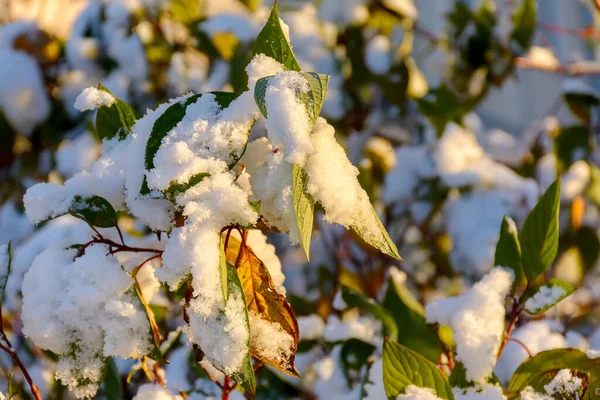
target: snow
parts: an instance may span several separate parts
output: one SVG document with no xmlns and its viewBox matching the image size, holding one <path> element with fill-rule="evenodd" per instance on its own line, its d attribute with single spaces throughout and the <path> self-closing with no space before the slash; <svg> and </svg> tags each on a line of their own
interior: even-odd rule
<svg viewBox="0 0 600 400">
<path fill-rule="evenodd" d="M 220 13 L 200 23 L 199 28 L 208 34 L 213 39 L 217 34 L 222 33 L 231 32 L 242 42 L 250 42 L 258 35 L 258 25 L 244 15 L 231 13 Z"/>
<path fill-rule="evenodd" d="M 152 383 L 146 383 L 138 388 L 137 394 L 133 398 L 133 400 L 183 400 L 184 398 L 180 395 L 174 393 L 158 384 Z"/>
<path fill-rule="evenodd" d="M 70 178 L 80 171 L 88 170 L 92 165 L 101 155 L 101 145 L 88 131 L 77 136 L 71 140 L 63 140 L 55 154 L 55 158 L 57 164 L 56 168 L 65 178 Z"/>
<path fill-rule="evenodd" d="M 383 35 L 377 35 L 367 42 L 365 53 L 365 62 L 370 71 L 375 74 L 382 75 L 388 73 L 392 63 L 392 59 L 391 44 L 389 38 Z"/>
<path fill-rule="evenodd" d="M 418 18 L 418 11 L 414 4 L 413 0 L 383 0 L 383 4 L 388 8 L 396 11 L 407 18 L 414 20 Z"/>
<path fill-rule="evenodd" d="M 322 118 L 318 118 L 311 135 L 314 151 L 309 157 L 306 168 L 309 177 L 307 190 L 325 209 L 324 220 L 330 223 L 337 223 L 347 228 L 356 223 L 370 221 L 363 216 L 370 214 L 370 204 L 368 196 L 359 183 L 357 178 L 359 170 L 349 162 L 345 152 L 335 139 L 335 129 Z M 375 227 L 371 228 L 376 231 Z"/>
<path fill-rule="evenodd" d="M 386 204 L 399 203 L 397 202 L 407 203 L 417 197 L 416 189 L 420 187 L 420 183 L 424 180 L 434 178 L 437 174 L 434 163 L 428 148 L 425 146 L 401 146 L 396 151 L 396 166 L 387 173 L 384 180 L 383 200 Z"/>
<path fill-rule="evenodd" d="M 586 161 L 582 160 L 578 160 L 572 164 L 569 168 L 563 175 L 561 181 L 561 201 L 571 201 L 584 192 L 588 185 L 590 180 L 590 167 Z"/>
<path fill-rule="evenodd" d="M 425 314 L 428 322 L 451 326 L 453 330 L 453 336 L 457 346 L 457 360 L 462 362 L 466 369 L 466 376 L 470 381 L 483 383 L 492 374 L 504 329 L 505 312 L 504 307 L 504 300 L 510 289 L 514 278 L 511 271 L 497 266 L 466 292 L 460 296 L 439 300 L 427 305 Z"/>
<path fill-rule="evenodd" d="M 544 386 L 544 388 L 548 394 L 553 395 L 572 395 L 578 391 L 582 386 L 582 379 L 573 374 L 570 369 L 561 369 L 555 376 L 550 383 Z"/>
<path fill-rule="evenodd" d="M 323 338 L 325 341 L 332 342 L 344 341 L 353 338 L 360 339 L 370 343 L 379 341 L 377 334 L 380 324 L 371 318 L 354 316 L 351 314 L 347 314 L 341 319 L 333 314 L 328 319 L 323 334 Z"/>
<path fill-rule="evenodd" d="M 311 124 L 306 107 L 299 98 L 310 90 L 308 82 L 300 73 L 293 71 L 279 72 L 273 77 L 269 78 L 265 94 L 265 104 L 267 112 L 266 128 L 271 142 L 285 154 L 286 161 L 293 164 L 304 164 L 306 156 L 312 152 L 313 148 L 310 138 Z"/>
<path fill-rule="evenodd" d="M 342 27 L 353 24 L 360 24 L 369 18 L 369 12 L 365 0 L 325 0 L 320 3 L 319 16 L 322 20 L 334 23 L 339 26 Z"/>
<path fill-rule="evenodd" d="M 110 107 L 115 102 L 115 98 L 109 93 L 103 90 L 101 90 L 95 87 L 88 87 L 82 91 L 75 101 L 74 107 L 80 111 L 94 110 L 104 106 Z"/>
<path fill-rule="evenodd" d="M 430 388 L 419 387 L 414 385 L 409 385 L 405 387 L 405 394 L 399 394 L 396 398 L 396 400 L 441 400 L 436 394 L 434 390 Z"/>
<path fill-rule="evenodd" d="M 295 348 L 294 337 L 287 332 L 283 330 L 280 324 L 266 320 L 253 310 L 249 310 L 248 314 L 250 323 L 250 344 L 254 352 L 269 360 L 275 360 L 277 364 L 286 369 L 293 369 L 294 366 L 289 364 L 289 360 L 293 357 Z"/>
<path fill-rule="evenodd" d="M 312 314 L 308 316 L 301 316 L 297 317 L 298 327 L 299 325 L 300 339 L 303 340 L 314 340 L 319 338 L 324 334 L 325 325 L 322 319 L 316 315 Z"/>
<path fill-rule="evenodd" d="M 527 387 L 521 391 L 520 396 L 521 394 L 520 399 L 523 400 L 553 400 L 554 398 L 550 396 L 538 393 L 530 386 L 529 386 Z"/>
<path fill-rule="evenodd" d="M 50 113 L 50 104 L 41 72 L 34 58 L 21 51 L 5 50 L 0 50 L 0 109 L 14 130 L 25 136 L 30 136 L 35 128 L 45 121 Z"/>
<path fill-rule="evenodd" d="M 366 393 L 365 400 L 377 400 L 387 398 L 384 388 L 383 383 L 383 364 L 380 358 L 371 365 L 369 370 L 368 379 L 364 386 L 364 392 Z"/>
<path fill-rule="evenodd" d="M 560 61 L 556 57 L 552 49 L 544 47 L 536 46 L 531 46 L 526 56 L 530 63 L 534 65 L 551 69 L 560 67 Z"/>
<path fill-rule="evenodd" d="M 555 304 L 562 298 L 566 295 L 565 289 L 559 286 L 551 286 L 545 285 L 540 287 L 533 297 L 529 298 L 525 303 L 525 307 L 526 311 L 530 312 L 535 313 L 547 307 Z"/>
<path fill-rule="evenodd" d="M 133 281 L 122 269 L 115 257 L 106 255 L 106 246 L 95 245 L 87 248 L 84 255 L 73 260 L 76 250 L 46 250 L 35 258 L 23 281 L 23 306 L 22 311 L 23 333 L 34 341 L 37 346 L 52 351 L 60 356 L 55 375 L 79 397 L 94 396 L 103 369 L 104 357 L 115 356 L 126 358 L 134 358 L 148 353 L 151 347 L 151 333 L 145 312 L 141 303 L 130 289 Z"/>
</svg>

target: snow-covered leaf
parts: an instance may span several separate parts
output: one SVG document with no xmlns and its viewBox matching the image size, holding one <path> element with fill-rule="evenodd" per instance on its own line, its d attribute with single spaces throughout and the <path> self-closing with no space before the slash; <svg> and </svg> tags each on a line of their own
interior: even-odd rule
<svg viewBox="0 0 600 400">
<path fill-rule="evenodd" d="M 437 361 L 441 350 L 440 341 L 433 331 L 428 326 L 424 314 L 424 308 L 414 296 L 406 285 L 402 282 L 398 282 L 392 276 L 388 281 L 388 286 L 383 302 L 383 306 L 392 313 L 398 327 L 402 327 L 402 333 L 398 338 L 399 343 L 414 350 L 432 361 Z"/>
<path fill-rule="evenodd" d="M 138 117 L 135 111 L 125 102 L 116 98 L 112 105 L 108 106 L 104 105 L 98 109 L 96 117 L 96 129 L 99 139 L 111 139 L 118 134 L 121 141 L 131 132 L 131 129 Z M 108 89 L 101 85 L 98 85 L 98 89 L 112 94 Z"/>
<path fill-rule="evenodd" d="M 548 310 L 573 293 L 575 289 L 569 284 L 558 278 L 552 278 L 547 284 L 540 287 L 538 289 L 525 303 L 525 310 L 529 313 L 535 315 L 541 314 Z"/>
<path fill-rule="evenodd" d="M 302 72 L 301 74 L 305 77 L 309 84 L 310 89 L 306 95 L 308 99 L 306 103 L 309 118 L 314 122 L 318 118 L 325 100 L 329 84 L 330 76 L 325 74 L 320 74 L 312 72 Z"/>
<path fill-rule="evenodd" d="M 300 71 L 301 69 L 296 59 L 289 42 L 285 35 L 281 26 L 277 4 L 275 4 L 272 9 L 269 17 L 265 25 L 257 37 L 253 47 L 253 55 L 260 54 L 264 54 L 283 64 L 285 68 L 289 70 Z"/>
<path fill-rule="evenodd" d="M 589 376 L 588 389 L 583 399 L 597 399 L 595 391 L 600 380 L 600 358 L 590 359 L 582 350 L 569 348 L 567 349 L 555 349 L 540 352 L 533 357 L 526 360 L 519 366 L 512 376 L 507 387 L 506 394 L 508 398 L 513 398 L 519 394 L 522 390 L 529 386 L 533 387 L 537 391 L 545 393 L 543 385 L 548 383 L 547 379 L 549 375 L 555 375 L 560 369 L 568 369 L 590 374 Z"/>
<path fill-rule="evenodd" d="M 403 393 L 406 387 L 412 385 L 423 388 L 429 388 L 434 390 L 436 395 L 443 399 L 453 400 L 454 398 L 451 388 L 446 377 L 434 364 L 415 352 L 401 345 L 386 338 L 384 342 L 383 351 L 383 380 L 386 396 L 395 398 L 398 394 Z"/>
<path fill-rule="evenodd" d="M 175 204 L 176 201 L 176 197 L 200 182 L 205 178 L 211 176 L 207 173 L 198 173 L 194 175 L 185 183 L 172 182 L 166 190 L 164 191 L 165 197 Z"/>
<path fill-rule="evenodd" d="M 519 50 L 523 52 L 527 50 L 532 41 L 536 26 L 537 5 L 535 0 L 522 0 L 521 4 L 515 11 L 512 17 L 513 23 L 514 25 L 511 34 L 511 38 L 520 48 Z"/>
<path fill-rule="evenodd" d="M 298 92 L 297 96 L 301 103 L 305 105 L 310 120 L 314 123 L 318 117 L 322 108 L 327 93 L 330 76 L 323 74 L 319 74 L 312 72 L 300 72 L 309 84 L 309 90 L 305 93 Z M 265 97 L 269 85 L 269 81 L 273 76 L 268 76 L 258 80 L 255 87 L 254 96 L 256 104 L 263 115 L 267 118 L 267 109 Z"/>
<path fill-rule="evenodd" d="M 11 253 L 11 241 L 7 244 L 0 246 L 0 308 L 4 301 L 6 287 L 9 275 L 10 275 L 12 258 Z"/>
<path fill-rule="evenodd" d="M 231 374 L 231 377 L 247 392 L 252 396 L 256 393 L 256 383 L 255 376 L 251 360 L 250 353 L 246 353 L 243 364 L 241 368 Z M 232 292 L 234 291 L 239 292 L 246 303 L 244 291 L 243 287 L 237 272 L 234 266 L 228 263 L 227 264 L 227 273 L 229 284 L 229 291 Z M 239 321 L 239 323 L 243 324 L 250 333 L 250 328 L 248 314 L 244 313 L 244 321 Z M 249 336 L 249 343 L 250 341 L 250 334 Z"/>
<path fill-rule="evenodd" d="M 355 223 L 351 227 L 352 229 L 360 238 L 373 247 L 390 256 L 399 260 L 403 259 L 399 255 L 397 248 L 380 219 L 372 205 L 370 205 L 371 211 L 370 216 Z"/>
<path fill-rule="evenodd" d="M 556 180 L 547 190 L 540 199 L 528 216 L 523 226 L 520 236 L 521 249 L 522 253 L 523 270 L 528 280 L 532 280 L 549 268 L 556 256 L 558 248 L 559 226 L 560 191 L 561 187 L 560 180 Z"/>
<path fill-rule="evenodd" d="M 313 228 L 314 214 L 314 200 L 307 190 L 308 180 L 308 175 L 304 169 L 297 165 L 293 165 L 293 187 L 294 210 L 300 235 L 300 241 L 308 260 L 310 260 L 310 245 Z"/>
<path fill-rule="evenodd" d="M 227 249 L 227 260 L 236 265 L 239 278 L 244 291 L 248 311 L 250 316 L 251 330 L 250 350 L 252 355 L 267 364 L 272 366 L 289 375 L 299 377 L 294 365 L 294 361 L 299 339 L 299 328 L 293 311 L 285 297 L 276 290 L 269 272 L 266 266 L 250 248 L 234 237 L 230 237 Z"/>
<path fill-rule="evenodd" d="M 121 400 L 123 397 L 123 392 L 122 388 L 120 375 L 119 375 L 117 367 L 113 358 L 109 357 L 106 362 L 106 373 L 104 379 L 104 394 L 108 400 Z"/>
<path fill-rule="evenodd" d="M 69 214 L 83 220 L 87 223 L 93 226 L 103 228 L 110 228 L 116 226 L 118 221 L 116 212 L 110 203 L 105 199 L 99 196 L 94 196 L 82 198 L 81 196 L 75 196 L 69 208 Z"/>
<path fill-rule="evenodd" d="M 342 298 L 347 305 L 352 307 L 356 307 L 371 314 L 382 322 L 385 334 L 393 340 L 397 340 L 398 336 L 398 327 L 392 313 L 374 300 L 346 286 L 342 285 L 340 287 Z"/>
<path fill-rule="evenodd" d="M 513 282 L 513 289 L 519 282 L 522 274 L 521 251 L 520 245 L 518 237 L 518 233 L 515 222 L 509 217 L 505 216 L 502 222 L 498 241 L 496 246 L 494 262 L 494 266 L 501 266 L 510 268 L 514 273 L 515 278 Z"/>
</svg>

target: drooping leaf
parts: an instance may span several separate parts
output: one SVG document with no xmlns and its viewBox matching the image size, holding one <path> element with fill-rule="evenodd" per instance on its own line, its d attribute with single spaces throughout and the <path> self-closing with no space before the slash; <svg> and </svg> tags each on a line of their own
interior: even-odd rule
<svg viewBox="0 0 600 400">
<path fill-rule="evenodd" d="M 99 139 L 111 139 L 118 134 L 121 141 L 131 132 L 131 129 L 138 117 L 135 111 L 125 102 L 119 99 L 115 98 L 115 101 L 109 106 L 103 105 L 98 109 L 96 117 L 96 129 Z M 98 85 L 98 89 L 107 92 L 112 95 L 110 91 L 102 85 Z"/>
<path fill-rule="evenodd" d="M 536 22 L 537 6 L 535 0 L 521 0 L 521 3 L 512 16 L 513 24 L 513 29 L 511 33 L 511 40 L 515 42 L 520 47 L 519 51 L 524 52 L 529 48 L 536 28 Z"/>
<path fill-rule="evenodd" d="M 310 246 L 313 228 L 314 216 L 314 201 L 307 189 L 308 181 L 308 175 L 304 169 L 298 165 L 294 165 L 293 168 L 293 187 L 292 185 L 294 204 L 294 211 L 300 235 L 300 241 L 308 260 L 310 260 Z"/>
<path fill-rule="evenodd" d="M 352 307 L 356 307 L 369 313 L 381 321 L 384 329 L 385 335 L 389 337 L 393 340 L 397 340 L 398 336 L 398 327 L 392 313 L 374 300 L 346 286 L 342 285 L 340 287 L 342 298 L 347 305 Z"/>
<path fill-rule="evenodd" d="M 373 247 L 390 256 L 399 260 L 403 259 L 399 255 L 397 248 L 380 219 L 372 205 L 370 205 L 371 212 L 361 216 L 358 222 L 352 225 L 351 228 L 360 238 Z"/>
<path fill-rule="evenodd" d="M 600 104 L 600 100 L 594 93 L 576 92 L 567 92 L 563 93 L 563 97 L 570 111 L 581 120 L 584 124 L 589 125 L 592 114 L 592 109 Z"/>
<path fill-rule="evenodd" d="M 507 387 L 506 394 L 508 398 L 513 398 L 519 394 L 523 389 L 529 386 L 540 392 L 545 392 L 543 387 L 549 377 L 553 377 L 560 369 L 568 369 L 580 372 L 588 373 L 590 377 L 588 384 L 588 389 L 583 399 L 587 400 L 596 399 L 597 395 L 595 391 L 598 386 L 600 374 L 600 358 L 596 358 L 592 359 L 587 357 L 586 353 L 578 349 L 555 349 L 553 350 L 543 351 L 524 361 L 516 370 L 510 380 Z"/>
<path fill-rule="evenodd" d="M 510 217 L 505 216 L 503 219 L 500 230 L 499 239 L 496 246 L 494 264 L 496 266 L 501 266 L 510 268 L 514 274 L 513 288 L 517 285 L 520 280 L 522 273 L 521 251 L 516 224 Z"/>
<path fill-rule="evenodd" d="M 542 314 L 554 306 L 574 292 L 575 289 L 569 284 L 558 278 L 553 278 L 546 284 L 538 288 L 536 292 L 532 296 L 525 304 L 525 311 L 531 314 L 536 315 Z M 536 294 L 542 303 L 531 299 L 536 299 Z"/>
<path fill-rule="evenodd" d="M 272 9 L 269 17 L 265 25 L 257 37 L 253 47 L 253 55 L 263 54 L 274 59 L 282 64 L 288 70 L 300 71 L 301 69 L 295 57 L 291 47 L 281 27 L 277 4 L 275 4 Z"/>
<path fill-rule="evenodd" d="M 120 375 L 119 375 L 117 367 L 113 358 L 109 357 L 106 362 L 106 373 L 104 379 L 104 391 L 105 395 L 108 400 L 123 400 L 123 392 L 122 388 Z"/>
<path fill-rule="evenodd" d="M 169 186 L 164 192 L 167 199 L 174 203 L 176 202 L 176 197 L 189 189 L 200 182 L 205 178 L 211 175 L 207 173 L 198 173 L 189 178 L 187 183 L 172 182 Z"/>
<path fill-rule="evenodd" d="M 286 348 L 280 348 L 274 344 L 268 348 L 256 345 L 252 339 L 250 343 L 251 354 L 265 363 L 272 366 L 289 375 L 299 377 L 298 373 L 295 368 L 294 361 L 299 339 L 299 328 L 293 310 L 283 295 L 277 292 L 267 267 L 246 244 L 234 237 L 230 237 L 227 248 L 227 260 L 236 266 L 238 275 L 245 295 L 248 312 L 252 324 L 258 323 L 272 325 L 281 332 L 286 334 L 288 340 L 280 341 Z M 251 329 L 251 336 L 268 332 L 257 328 Z M 256 338 L 258 343 L 268 342 L 268 338 Z M 279 354 L 274 356 L 274 351 Z"/>
<path fill-rule="evenodd" d="M 417 353 L 401 345 L 386 338 L 384 342 L 383 351 L 383 378 L 384 388 L 387 396 L 395 398 L 398 394 L 403 393 L 406 387 L 412 385 L 424 388 L 429 388 L 434 390 L 436 395 L 442 399 L 453 400 L 454 398 L 451 388 L 446 377 L 434 364 Z"/>
<path fill-rule="evenodd" d="M 440 342 L 436 335 L 428 326 L 424 314 L 424 309 L 408 288 L 403 282 L 399 282 L 391 276 L 389 280 L 387 290 L 383 302 L 383 306 L 392 313 L 398 327 L 402 327 L 398 337 L 398 342 L 403 345 L 419 353 L 431 361 L 438 361 L 441 350 Z"/>
<path fill-rule="evenodd" d="M 560 193 L 561 187 L 559 179 L 552 184 L 542 196 L 527 218 L 523 226 L 520 237 L 522 256 L 523 270 L 527 278 L 531 281 L 550 267 L 556 256 L 558 248 L 559 226 L 558 220 L 560 203 Z"/>
<path fill-rule="evenodd" d="M 147 339 L 150 344 L 150 351 L 147 356 L 158 362 L 163 362 L 165 361 L 160 350 L 160 342 L 161 338 L 159 330 L 155 320 L 153 311 L 145 300 L 136 279 L 136 282 L 129 290 L 133 302 L 137 304 L 137 308 L 144 309 L 148 323 L 148 330 Z"/>
<path fill-rule="evenodd" d="M 11 242 L 5 245 L 0 247 L 0 251 L 5 252 L 5 254 L 0 254 L 0 308 L 4 301 L 7 282 L 10 274 L 12 261 L 11 250 Z"/>
<path fill-rule="evenodd" d="M 231 377 L 248 393 L 252 396 L 256 393 L 256 381 L 249 351 L 245 356 L 243 363 L 240 369 L 231 374 Z M 229 283 L 229 287 L 228 291 L 231 293 L 239 294 L 247 305 L 247 301 L 245 297 L 245 293 L 236 270 L 234 266 L 228 263 L 227 264 L 227 274 Z M 248 332 L 250 333 L 250 328 L 248 315 L 246 311 L 244 314 L 244 321 L 240 321 L 237 323 L 243 323 Z M 250 339 L 247 346 L 250 348 Z"/>
<path fill-rule="evenodd" d="M 81 219 L 90 225 L 101 228 L 108 228 L 116 226 L 118 221 L 116 212 L 110 203 L 105 199 L 99 196 L 94 196 L 82 198 L 81 196 L 75 196 L 69 208 L 69 214 Z"/>
</svg>

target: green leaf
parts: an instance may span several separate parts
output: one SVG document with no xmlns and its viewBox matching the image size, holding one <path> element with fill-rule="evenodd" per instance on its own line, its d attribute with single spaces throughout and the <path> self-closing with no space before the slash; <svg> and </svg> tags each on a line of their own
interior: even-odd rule
<svg viewBox="0 0 600 400">
<path fill-rule="evenodd" d="M 494 265 L 497 266 L 509 267 L 514 273 L 513 289 L 519 282 L 522 274 L 521 251 L 520 245 L 518 237 L 518 233 L 515 222 L 509 217 L 505 216 L 502 222 L 498 241 L 496 247 Z"/>
<path fill-rule="evenodd" d="M 556 180 L 547 190 L 542 196 L 525 221 L 520 237 L 523 267 L 524 273 L 530 282 L 550 267 L 556 256 L 558 248 L 559 226 L 560 191 L 561 187 L 560 180 Z"/>
<path fill-rule="evenodd" d="M 327 93 L 330 76 L 323 74 L 319 74 L 312 72 L 300 72 L 307 81 L 309 85 L 309 89 L 307 93 L 297 92 L 296 95 L 301 103 L 305 105 L 310 120 L 314 123 L 318 117 L 322 108 Z M 256 104 L 263 115 L 267 119 L 267 110 L 265 98 L 266 91 L 273 76 L 259 78 L 255 86 L 254 96 Z"/>
<path fill-rule="evenodd" d="M 205 178 L 211 175 L 207 173 L 199 173 L 194 175 L 189 179 L 187 183 L 172 182 L 166 190 L 164 191 L 165 197 L 175 204 L 176 201 L 176 197 L 186 191 L 190 188 L 199 183 Z"/>
<path fill-rule="evenodd" d="M 511 40 L 515 42 L 520 47 L 518 51 L 523 52 L 529 48 L 536 28 L 536 22 L 537 6 L 535 0 L 522 0 L 521 4 L 516 10 L 512 17 L 513 23 L 513 29 L 511 33 Z"/>
<path fill-rule="evenodd" d="M 380 219 L 372 205 L 369 204 L 370 212 L 358 219 L 357 223 L 351 225 L 351 229 L 364 241 L 368 244 L 386 254 L 399 260 L 403 259 L 399 255 L 397 248 Z"/>
<path fill-rule="evenodd" d="M 297 165 L 293 165 L 293 189 L 294 209 L 299 231 L 301 244 L 306 254 L 308 260 L 310 260 L 310 247 L 313 228 L 314 212 L 314 200 L 307 190 L 308 180 L 308 175 L 304 169 Z"/>
<path fill-rule="evenodd" d="M 516 370 L 510 380 L 506 392 L 508 398 L 515 397 L 524 389 L 529 385 L 540 392 L 545 392 L 543 386 L 547 381 L 550 375 L 552 378 L 560 369 L 567 369 L 590 374 L 590 379 L 588 383 L 588 389 L 583 399 L 598 399 L 595 391 L 598 386 L 598 380 L 600 376 L 600 358 L 591 359 L 587 357 L 586 353 L 577 349 L 555 349 L 553 350 L 543 351 L 524 361 Z"/>
<path fill-rule="evenodd" d="M 219 261 L 220 265 L 220 269 L 221 285 L 223 296 L 224 301 L 227 302 L 228 298 L 228 289 L 229 283 L 226 257 L 225 248 L 225 239 L 223 235 L 220 235 L 220 245 L 219 243 L 220 254 Z"/>
<path fill-rule="evenodd" d="M 125 102 L 119 99 L 115 98 L 115 102 L 110 106 L 102 106 L 98 109 L 96 117 L 96 129 L 99 139 L 111 139 L 118 134 L 121 141 L 131 132 L 131 129 L 138 117 L 135 111 Z M 107 88 L 99 84 L 98 89 L 113 95 Z"/>
<path fill-rule="evenodd" d="M 249 204 L 256 213 L 260 215 L 261 205 L 261 200 L 257 200 L 259 201 L 248 201 Z"/>
<path fill-rule="evenodd" d="M 428 327 L 424 314 L 424 308 L 422 306 L 403 282 L 398 282 L 391 276 L 388 282 L 387 290 L 383 302 L 383 306 L 392 313 L 397 326 L 403 328 L 399 333 L 398 342 L 403 345 L 419 353 L 431 361 L 438 361 L 441 350 L 441 345 L 439 340 L 435 333 Z"/>
<path fill-rule="evenodd" d="M 531 298 L 525 303 L 525 311 L 531 314 L 536 315 L 542 314 L 554 306 L 574 292 L 575 289 L 569 284 L 559 278 L 555 278 L 550 280 L 547 284 L 540 287 L 538 289 L 532 296 L 535 300 L 536 295 L 544 299 L 542 307 L 532 302 L 531 303 Z M 553 295 L 550 293 L 556 293 Z"/>
<path fill-rule="evenodd" d="M 256 11 L 257 8 L 261 5 L 262 1 L 263 0 L 241 0 L 244 5 L 252 12 Z"/>
<path fill-rule="evenodd" d="M 383 378 L 384 388 L 387 396 L 394 398 L 403 392 L 407 386 L 413 385 L 423 388 L 429 388 L 434 390 L 436 395 L 442 399 L 453 400 L 454 398 L 451 388 L 445 375 L 431 362 L 415 352 L 401 345 L 386 338 L 384 342 L 383 351 Z"/>
<path fill-rule="evenodd" d="M 392 313 L 374 300 L 346 286 L 342 285 L 340 287 L 342 298 L 347 305 L 352 307 L 356 307 L 371 314 L 382 322 L 385 335 L 397 341 L 398 336 L 398 327 Z"/>
<path fill-rule="evenodd" d="M 6 255 L 0 255 L 0 308 L 4 301 L 7 282 L 10 274 L 12 261 L 11 250 L 11 242 L 7 242 L 9 243 L 5 246 L 6 250 Z M 4 246 L 0 246 L 1 250 Z"/>
<path fill-rule="evenodd" d="M 592 114 L 592 109 L 600 104 L 600 100 L 594 93 L 576 92 L 563 93 L 563 97 L 570 111 L 585 124 L 589 125 Z"/>
<path fill-rule="evenodd" d="M 110 203 L 105 199 L 99 196 L 94 196 L 83 198 L 80 196 L 75 196 L 69 208 L 69 214 L 83 220 L 90 225 L 101 228 L 108 228 L 116 226 L 118 221 L 116 212 Z"/>
<path fill-rule="evenodd" d="M 104 390 L 107 400 L 119 400 L 123 399 L 123 392 L 121 382 L 121 378 L 118 372 L 117 367 L 113 358 L 109 357 L 106 362 L 106 373 L 104 379 Z"/>
<path fill-rule="evenodd" d="M 301 69 L 297 61 L 290 45 L 281 27 L 277 4 L 275 4 L 272 9 L 269 17 L 265 25 L 257 37 L 253 47 L 253 55 L 263 54 L 274 59 L 282 64 L 288 70 L 300 71 Z"/>
<path fill-rule="evenodd" d="M 248 351 L 245 356 L 242 368 L 239 370 L 231 374 L 231 377 L 247 392 L 252 396 L 256 391 L 256 381 L 253 366 L 251 360 L 250 352 Z M 243 288 L 237 273 L 236 268 L 227 262 L 227 276 L 229 284 L 229 291 L 242 297 L 244 304 L 246 304 L 246 300 Z M 243 317 L 244 321 L 238 321 L 238 323 L 243 323 L 248 332 L 250 332 L 249 320 L 246 308 L 244 308 L 245 311 Z M 250 343 L 248 338 L 248 349 L 250 349 Z"/>
</svg>

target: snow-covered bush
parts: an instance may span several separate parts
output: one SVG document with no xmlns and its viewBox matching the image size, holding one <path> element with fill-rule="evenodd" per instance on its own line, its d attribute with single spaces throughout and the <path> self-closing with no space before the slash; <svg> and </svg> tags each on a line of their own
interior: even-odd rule
<svg viewBox="0 0 600 400">
<path fill-rule="evenodd" d="M 217 0 L 120 1 L 94 0 L 83 2 L 69 31 L 31 22 L 8 22 L 0 26 L 0 133 L 5 140 L 1 150 L 0 245 L 0 391 L 25 398 L 189 399 L 296 398 L 341 399 L 592 399 L 600 395 L 600 332 L 598 328 L 599 188 L 597 121 L 600 94 L 578 77 L 566 79 L 560 97 L 572 113 L 566 121 L 551 114 L 517 135 L 486 127 L 475 113 L 487 94 L 511 80 L 521 66 L 577 75 L 587 70 L 561 65 L 550 49 L 534 46 L 537 6 L 533 0 L 502 4 L 484 0 L 471 8 L 459 1 L 450 8 L 443 38 L 422 29 L 418 10 L 411 0 L 324 0 L 320 2 Z M 438 77 L 426 76 L 419 68 L 433 59 L 444 61 Z M 433 57 L 424 59 L 422 47 L 428 47 Z M 11 13 L 24 12 L 9 3 Z"/>
</svg>

